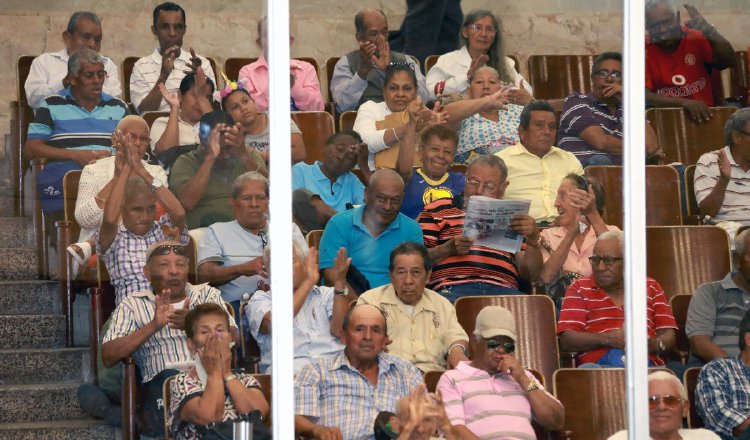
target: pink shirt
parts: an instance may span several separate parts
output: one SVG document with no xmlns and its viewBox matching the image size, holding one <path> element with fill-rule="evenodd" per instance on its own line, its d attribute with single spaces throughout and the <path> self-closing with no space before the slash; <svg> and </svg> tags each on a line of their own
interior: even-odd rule
<svg viewBox="0 0 750 440">
<path fill-rule="evenodd" d="M 579 249 L 574 242 L 571 246 L 567 257 L 562 267 L 562 271 L 574 272 L 589 277 L 592 273 L 591 265 L 587 259 L 593 255 L 593 249 L 596 242 L 596 236 L 594 230 L 590 227 L 584 237 L 584 241 Z M 553 251 L 559 247 L 567 233 L 566 229 L 562 227 L 553 227 L 541 231 L 541 236 Z M 546 263 L 552 254 L 543 245 L 540 249 L 545 263 Z M 607 225 L 609 231 L 613 230 L 617 231 L 621 230 L 617 226 Z"/>
<path fill-rule="evenodd" d="M 291 97 L 299 111 L 324 111 L 324 104 L 316 71 L 312 64 L 291 58 L 290 63 L 290 70 L 297 77 L 291 89 Z M 265 58 L 262 54 L 256 61 L 243 67 L 238 74 L 238 81 L 242 82 L 255 102 L 258 111 L 267 111 L 269 102 L 268 89 L 268 66 Z"/>
<path fill-rule="evenodd" d="M 464 425 L 478 437 L 485 439 L 510 440 L 532 438 L 536 438 L 531 422 L 533 415 L 528 397 L 519 384 L 509 374 L 499 373 L 491 376 L 488 372 L 472 367 L 468 361 L 463 361 L 454 369 L 446 371 L 440 378 L 437 387 L 444 401 L 446 413 L 452 425 Z M 534 377 L 530 372 L 526 371 L 526 375 L 549 396 L 553 398 Z"/>
</svg>

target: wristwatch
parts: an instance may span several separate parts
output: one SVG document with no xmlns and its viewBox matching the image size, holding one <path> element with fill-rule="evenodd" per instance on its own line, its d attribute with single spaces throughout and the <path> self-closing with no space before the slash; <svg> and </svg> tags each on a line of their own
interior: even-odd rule
<svg viewBox="0 0 750 440">
<path fill-rule="evenodd" d="M 343 289 L 339 290 L 338 290 L 334 288 L 334 295 L 339 296 L 347 296 L 349 292 L 347 287 L 345 286 Z"/>
<path fill-rule="evenodd" d="M 165 184 L 158 178 L 153 178 L 152 183 L 150 188 L 152 193 L 156 192 L 159 188 L 163 186 Z"/>
<path fill-rule="evenodd" d="M 231 374 L 224 379 L 224 383 L 225 385 L 229 383 L 232 380 L 236 380 L 238 379 L 236 375 L 232 374 Z"/>
<path fill-rule="evenodd" d="M 524 392 L 528 393 L 532 391 L 540 389 L 538 385 L 537 385 L 535 381 L 531 381 L 524 389 Z"/>
</svg>

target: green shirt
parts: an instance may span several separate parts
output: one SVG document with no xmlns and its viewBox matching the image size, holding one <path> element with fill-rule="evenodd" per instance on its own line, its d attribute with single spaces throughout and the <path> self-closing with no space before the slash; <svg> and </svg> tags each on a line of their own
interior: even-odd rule
<svg viewBox="0 0 750 440">
<path fill-rule="evenodd" d="M 234 216 L 231 208 L 230 201 L 233 182 L 239 176 L 250 170 L 246 168 L 244 160 L 233 159 L 224 164 L 214 163 L 206 188 L 201 198 L 193 209 L 186 211 L 186 222 L 189 229 L 193 229 L 201 227 L 207 227 L 214 223 L 234 220 Z M 180 156 L 173 165 L 169 178 L 169 187 L 177 194 L 194 177 L 204 160 L 203 148 L 199 147 L 198 149 Z M 263 160 L 258 156 L 255 160 L 262 164 Z"/>
</svg>

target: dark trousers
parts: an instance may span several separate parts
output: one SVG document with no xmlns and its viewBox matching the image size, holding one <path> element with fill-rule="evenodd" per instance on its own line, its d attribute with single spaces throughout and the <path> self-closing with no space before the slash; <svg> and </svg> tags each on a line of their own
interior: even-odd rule
<svg viewBox="0 0 750 440">
<path fill-rule="evenodd" d="M 143 428 L 143 434 L 153 437 L 162 437 L 164 434 L 164 425 L 165 421 L 163 412 L 165 403 L 163 400 L 163 383 L 170 377 L 177 375 L 180 371 L 173 369 L 167 369 L 162 371 L 148 382 L 143 383 L 143 389 L 144 395 L 142 400 Z"/>
</svg>

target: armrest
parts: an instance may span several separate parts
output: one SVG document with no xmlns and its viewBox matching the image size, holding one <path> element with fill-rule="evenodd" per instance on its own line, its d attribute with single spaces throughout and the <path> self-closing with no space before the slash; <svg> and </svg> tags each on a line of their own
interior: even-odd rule
<svg viewBox="0 0 750 440">
<path fill-rule="evenodd" d="M 134 440 L 137 438 L 136 421 L 136 366 L 133 358 L 129 356 L 122 360 L 123 368 L 122 399 L 122 418 L 123 422 L 122 431 L 124 440 Z"/>
</svg>

